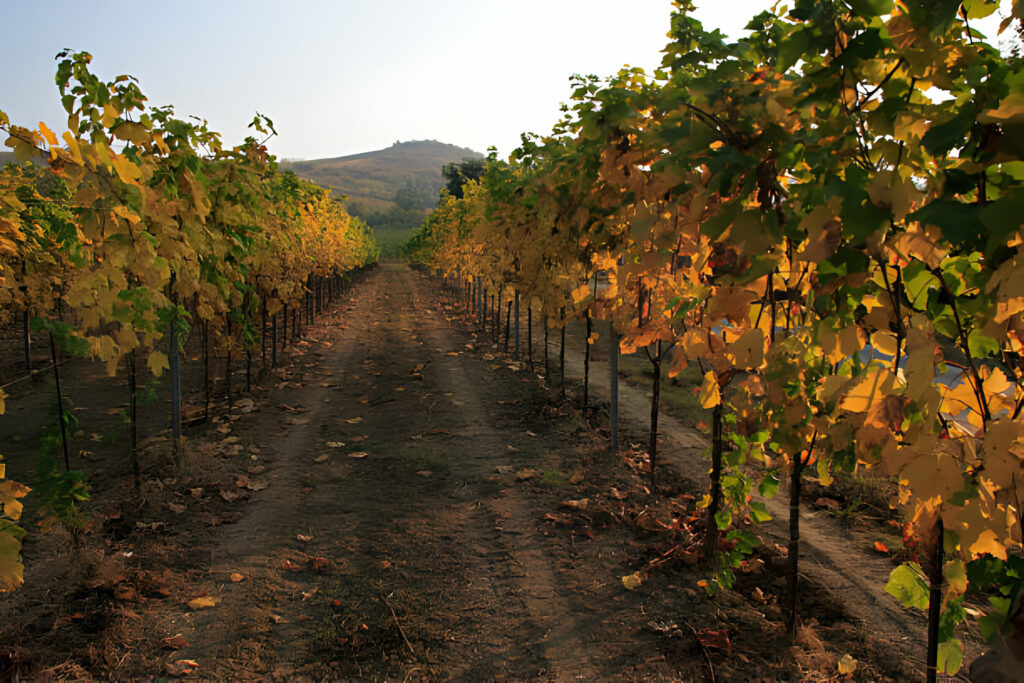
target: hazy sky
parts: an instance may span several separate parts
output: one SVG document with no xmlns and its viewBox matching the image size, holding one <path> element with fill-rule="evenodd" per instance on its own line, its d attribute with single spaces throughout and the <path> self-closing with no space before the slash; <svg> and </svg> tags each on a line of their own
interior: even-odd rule
<svg viewBox="0 0 1024 683">
<path fill-rule="evenodd" d="M 136 0 L 0 0 L 5 31 L 0 46 L 0 107 L 15 123 L 35 127 L 41 119 L 54 129 L 66 122 L 54 82 L 55 54 L 64 47 L 92 52 L 94 72 L 106 80 L 124 72 L 136 76 L 152 105 L 174 104 L 179 116 L 193 114 L 207 119 L 229 145 L 241 141 L 256 110 L 272 118 L 279 134 L 270 144 L 271 151 L 282 158 L 317 158 L 338 156 L 387 147 L 397 140 L 434 139 L 483 151 L 493 144 L 504 157 L 517 146 L 521 132 L 548 133 L 559 117 L 558 104 L 570 98 L 569 77 L 574 73 L 609 75 L 626 63 L 650 69 L 658 65 L 669 26 L 670 0 L 290 0 L 181 0 L 171 3 Z M 707 27 L 718 27 L 735 37 L 750 17 L 771 0 L 705 0 L 697 14 Z"/>
</svg>

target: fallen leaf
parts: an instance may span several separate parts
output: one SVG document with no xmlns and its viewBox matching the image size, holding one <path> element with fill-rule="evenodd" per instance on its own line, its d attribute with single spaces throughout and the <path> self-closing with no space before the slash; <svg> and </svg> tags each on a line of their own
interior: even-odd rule
<svg viewBox="0 0 1024 683">
<path fill-rule="evenodd" d="M 627 498 L 628 494 L 620 491 L 614 487 L 610 487 L 610 495 L 617 500 L 623 500 Z"/>
<path fill-rule="evenodd" d="M 183 514 L 186 510 L 186 506 L 182 504 L 178 504 L 169 502 L 168 505 L 169 509 L 176 514 Z"/>
<path fill-rule="evenodd" d="M 173 650 L 187 648 L 188 644 L 180 633 L 175 635 L 163 638 L 161 641 L 161 645 L 163 649 Z"/>
<path fill-rule="evenodd" d="M 326 445 L 331 448 L 340 448 L 345 446 L 345 442 L 335 441 L 329 441 Z"/>
<path fill-rule="evenodd" d="M 247 469 L 248 473 L 255 475 L 259 475 L 266 471 L 266 467 L 262 465 L 254 465 Z"/>
<path fill-rule="evenodd" d="M 358 401 L 363 404 L 368 404 L 370 401 L 370 397 L 367 395 L 363 395 L 358 398 Z"/>
<path fill-rule="evenodd" d="M 763 569 L 765 565 L 764 559 L 756 558 L 740 561 L 740 571 L 745 574 L 759 574 Z"/>
<path fill-rule="evenodd" d="M 706 628 L 700 630 L 698 634 L 698 638 L 702 645 L 706 647 L 713 647 L 731 652 L 731 643 L 726 629 L 716 630 Z"/>
<path fill-rule="evenodd" d="M 525 469 L 516 473 L 516 478 L 521 481 L 532 479 L 541 475 L 536 469 Z"/>
<path fill-rule="evenodd" d="M 532 437 L 536 437 L 537 435 L 537 434 L 527 429 L 526 434 Z"/>
<path fill-rule="evenodd" d="M 212 597 L 205 596 L 203 597 L 196 598 L 188 602 L 188 606 L 192 609 L 196 610 L 201 609 L 214 607 L 218 602 Z"/>
<path fill-rule="evenodd" d="M 753 599 L 760 604 L 764 604 L 768 601 L 763 591 L 759 587 L 755 587 L 751 594 Z"/>
<path fill-rule="evenodd" d="M 360 459 L 367 457 L 370 453 L 363 451 L 354 451 L 356 452 L 351 452 L 347 454 L 349 458 L 353 458 Z"/>
<path fill-rule="evenodd" d="M 361 417 L 353 417 L 355 418 L 350 418 L 346 420 L 347 423 L 352 424 L 357 424 L 363 421 Z"/>
<path fill-rule="evenodd" d="M 880 541 L 874 541 L 874 549 L 881 553 L 887 553 L 890 551 L 885 544 Z"/>
<path fill-rule="evenodd" d="M 280 616 L 272 613 L 269 617 L 272 622 L 278 624 L 284 623 L 288 623 L 286 619 Z"/>
<path fill-rule="evenodd" d="M 230 580 L 235 583 L 239 583 L 245 580 L 245 576 L 239 573 L 235 572 L 230 575 Z"/>
<path fill-rule="evenodd" d="M 359 436 L 351 437 L 350 440 L 351 443 L 356 443 L 360 442 L 369 438 L 369 436 L 367 435 L 361 435 Z"/>
<path fill-rule="evenodd" d="M 192 674 L 199 666 L 196 661 L 187 659 L 181 659 L 166 663 L 165 669 L 168 675 L 177 677 L 186 676 Z"/>
<path fill-rule="evenodd" d="M 302 425 L 307 424 L 311 419 L 307 417 L 290 417 L 285 420 L 285 424 L 296 425 Z"/>
<path fill-rule="evenodd" d="M 422 477 L 429 477 L 433 476 L 433 472 L 429 470 L 421 470 L 416 472 L 416 474 Z"/>
<path fill-rule="evenodd" d="M 316 456 L 313 460 L 314 463 L 323 463 L 327 461 L 329 456 L 326 454 L 323 454 Z"/>
<path fill-rule="evenodd" d="M 284 570 L 295 572 L 301 571 L 303 568 L 290 560 L 286 559 L 283 560 L 281 565 Z"/>
<path fill-rule="evenodd" d="M 635 590 L 642 584 L 643 580 L 638 572 L 634 572 L 634 573 L 624 576 L 621 579 L 623 586 L 628 590 Z"/>
<path fill-rule="evenodd" d="M 323 573 L 327 570 L 329 566 L 329 562 L 326 558 L 322 557 L 314 557 L 310 558 L 310 562 L 312 570 L 319 573 Z"/>
<path fill-rule="evenodd" d="M 562 507 L 574 509 L 578 509 L 582 510 L 587 508 L 589 501 L 588 497 L 576 500 L 566 500 L 561 503 Z"/>
<path fill-rule="evenodd" d="M 854 673 L 857 667 L 858 662 L 851 655 L 847 653 L 838 661 L 838 672 L 843 675 L 849 675 Z"/>
<path fill-rule="evenodd" d="M 190 488 L 190 495 L 194 498 L 200 498 L 204 495 L 204 490 L 201 486 L 196 488 Z"/>
<path fill-rule="evenodd" d="M 220 489 L 219 493 L 222 499 L 228 502 L 233 502 L 245 497 L 246 493 L 243 491 L 238 490 L 229 492 L 223 489 Z"/>
<path fill-rule="evenodd" d="M 311 535 L 297 534 L 297 539 L 301 542 L 308 542 L 313 540 L 313 536 Z"/>
<path fill-rule="evenodd" d="M 561 513 L 557 514 L 553 513 L 546 513 L 544 518 L 545 520 L 554 522 L 561 525 L 571 525 L 573 521 L 572 517 L 566 513 Z"/>
</svg>

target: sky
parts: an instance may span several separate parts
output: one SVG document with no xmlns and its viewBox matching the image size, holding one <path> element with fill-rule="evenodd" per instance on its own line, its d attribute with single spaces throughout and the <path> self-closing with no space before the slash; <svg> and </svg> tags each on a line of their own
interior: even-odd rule
<svg viewBox="0 0 1024 683">
<path fill-rule="evenodd" d="M 54 82 L 55 56 L 63 47 L 91 52 L 93 72 L 107 81 L 124 72 L 136 76 L 151 105 L 173 104 L 178 115 L 205 118 L 230 146 L 247 136 L 247 126 L 257 111 L 271 118 L 279 135 L 268 143 L 271 152 L 284 159 L 328 158 L 385 148 L 397 141 L 433 139 L 484 152 L 493 145 L 504 158 L 519 144 L 521 132 L 548 133 L 559 118 L 559 104 L 570 99 L 569 78 L 575 73 L 608 76 L 627 64 L 653 70 L 660 62 L 672 9 L 670 0 L 291 0 L 179 0 L 169 3 L 140 0 L 0 0 L 6 29 L 0 45 L 0 108 L 17 124 L 35 128 L 41 120 L 56 131 L 67 121 Z M 736 38 L 749 18 L 771 4 L 771 0 L 698 0 L 697 16 L 707 28 L 718 28 Z"/>
</svg>

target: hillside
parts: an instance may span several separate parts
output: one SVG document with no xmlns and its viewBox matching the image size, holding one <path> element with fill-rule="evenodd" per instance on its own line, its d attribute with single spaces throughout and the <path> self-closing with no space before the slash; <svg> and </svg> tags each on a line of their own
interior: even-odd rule
<svg viewBox="0 0 1024 683">
<path fill-rule="evenodd" d="M 446 184 L 441 172 L 444 165 L 470 158 L 482 158 L 482 154 L 470 149 L 430 140 L 396 142 L 391 148 L 342 157 L 281 163 L 281 167 L 324 186 L 332 187 L 335 195 L 348 197 L 348 211 L 363 218 L 375 229 L 384 247 L 404 242 L 427 213 L 436 205 L 440 189 Z"/>
</svg>

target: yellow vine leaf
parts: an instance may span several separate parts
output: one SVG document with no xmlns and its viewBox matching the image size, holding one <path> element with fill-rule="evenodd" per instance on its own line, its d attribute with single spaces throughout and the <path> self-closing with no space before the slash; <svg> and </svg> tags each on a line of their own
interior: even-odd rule
<svg viewBox="0 0 1024 683">
<path fill-rule="evenodd" d="M 840 405 L 841 409 L 853 412 L 865 412 L 869 410 L 886 397 L 892 394 L 895 386 L 895 375 L 887 369 L 882 368 L 868 371 L 845 395 Z"/>
<path fill-rule="evenodd" d="M 572 293 L 572 299 L 574 304 L 578 304 L 585 299 L 590 295 L 590 287 L 585 284 L 576 288 Z"/>
<path fill-rule="evenodd" d="M 726 357 L 736 369 L 755 369 L 764 364 L 764 333 L 759 327 L 747 331 L 734 341 L 727 345 Z"/>
<path fill-rule="evenodd" d="M 167 356 L 162 351 L 155 350 L 150 353 L 147 364 L 150 370 L 155 377 L 159 377 L 165 369 L 169 369 L 169 364 Z"/>
<path fill-rule="evenodd" d="M 32 490 L 28 487 L 15 481 L 8 480 L 4 480 L 0 482 L 0 506 L 2 506 L 6 515 L 11 519 L 17 521 L 20 517 L 22 509 L 22 505 L 18 499 L 26 496 Z"/>
<path fill-rule="evenodd" d="M 20 560 L 21 544 L 10 533 L 0 532 L 0 592 L 7 592 L 15 589 L 22 585 L 24 568 Z"/>
<path fill-rule="evenodd" d="M 63 132 L 62 137 L 67 145 L 74 161 L 80 165 L 84 165 L 84 162 L 78 142 L 69 132 Z"/>
<path fill-rule="evenodd" d="M 704 380 L 699 393 L 699 400 L 702 408 L 709 409 L 721 403 L 721 396 L 717 379 L 714 371 L 709 371 L 704 375 Z"/>
<path fill-rule="evenodd" d="M 59 144 L 58 139 L 54 133 L 42 122 L 39 122 L 39 128 L 40 132 L 46 140 L 51 147 L 55 147 Z"/>
<path fill-rule="evenodd" d="M 111 163 L 114 169 L 121 181 L 127 184 L 138 184 L 138 180 L 141 176 L 141 171 L 138 166 L 122 155 L 115 154 L 111 158 Z"/>
<path fill-rule="evenodd" d="M 139 145 L 143 145 L 151 141 L 150 131 L 143 125 L 136 122 L 125 121 L 117 125 L 111 132 L 115 137 Z"/>
<path fill-rule="evenodd" d="M 973 558 L 988 553 L 1002 560 L 1007 560 L 1007 551 L 1002 535 L 1007 528 L 1005 513 L 1001 516 L 998 510 L 986 510 L 986 506 L 981 499 L 975 498 L 968 501 L 956 516 L 953 524 L 944 516 L 948 528 L 955 531 L 959 536 L 960 544 Z"/>
</svg>

